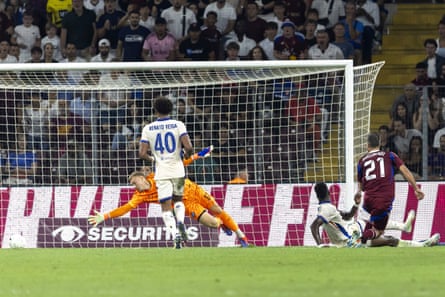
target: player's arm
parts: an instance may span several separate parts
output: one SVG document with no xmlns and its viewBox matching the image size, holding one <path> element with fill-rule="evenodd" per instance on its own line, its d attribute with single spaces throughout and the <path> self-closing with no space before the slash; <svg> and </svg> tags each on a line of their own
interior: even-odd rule
<svg viewBox="0 0 445 297">
<path fill-rule="evenodd" d="M 196 160 L 202 158 L 206 158 L 210 156 L 213 150 L 213 145 L 211 145 L 203 149 L 199 152 L 194 154 L 190 157 L 186 159 L 183 160 L 184 167 L 185 166 L 187 166 L 194 162 Z"/>
<path fill-rule="evenodd" d="M 188 134 L 183 134 L 180 139 L 183 147 L 184 149 L 185 155 L 183 155 L 187 158 L 193 155 L 193 146 L 191 142 L 191 140 Z"/>
<path fill-rule="evenodd" d="M 96 226 L 104 221 L 112 218 L 119 217 L 127 213 L 136 207 L 136 206 L 132 204 L 129 202 L 107 213 L 103 214 L 95 210 L 94 212 L 95 214 L 91 216 L 88 217 L 88 222 L 96 227 Z"/>
<path fill-rule="evenodd" d="M 148 154 L 149 148 L 149 144 L 146 142 L 145 141 L 141 141 L 139 144 L 139 158 L 149 161 L 153 161 L 153 157 Z"/>
<path fill-rule="evenodd" d="M 317 217 L 312 223 L 310 227 L 312 235 L 317 245 L 323 244 L 321 239 L 319 230 L 321 226 L 322 226 L 324 222 L 323 221 L 320 217 L 317 216 Z"/>
<path fill-rule="evenodd" d="M 359 191 L 355 194 L 354 199 L 354 204 L 351 208 L 349 212 L 345 212 L 341 211 L 340 212 L 341 215 L 344 220 L 349 220 L 354 217 L 357 212 L 358 209 L 361 202 L 361 191 Z"/>
<path fill-rule="evenodd" d="M 412 173 L 411 172 L 405 165 L 401 165 L 399 168 L 400 171 L 405 178 L 411 185 L 414 188 L 416 196 L 418 200 L 422 200 L 424 198 L 424 194 L 418 186 L 417 187 L 416 181 Z"/>
</svg>

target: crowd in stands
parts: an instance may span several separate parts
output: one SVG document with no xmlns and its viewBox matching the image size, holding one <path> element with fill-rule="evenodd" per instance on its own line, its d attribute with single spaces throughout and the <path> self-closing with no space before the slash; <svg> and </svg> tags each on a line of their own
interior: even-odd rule
<svg viewBox="0 0 445 297">
<path fill-rule="evenodd" d="M 422 43 L 425 50 L 425 59 L 413 66 L 415 73 L 414 79 L 404 85 L 402 94 L 394 99 L 390 112 L 390 120 L 389 125 L 382 125 L 379 129 L 380 134 L 384 140 L 382 144 L 382 149 L 395 151 L 405 161 L 408 167 L 418 178 L 422 177 L 429 180 L 445 180 L 445 59 L 445 16 L 438 23 L 438 38 L 428 38 Z"/>
<path fill-rule="evenodd" d="M 274 60 L 325 59 L 353 59 L 355 65 L 371 63 L 374 49 L 380 47 L 381 37 L 387 13 L 383 0 L 255 0 L 82 0 L 32 1 L 8 0 L 0 2 L 0 63 L 29 63 L 141 61 Z M 22 149 L 25 141 L 27 150 L 21 152 L 24 166 L 33 172 L 37 179 L 46 175 L 33 169 L 33 160 L 39 160 L 42 168 L 48 168 L 59 177 L 60 183 L 125 182 L 125 180 L 113 180 L 112 176 L 127 176 L 121 170 L 120 161 L 131 167 L 130 160 L 136 165 L 141 165 L 134 154 L 140 131 L 148 119 L 139 114 L 141 109 L 148 109 L 140 100 L 127 101 L 148 96 L 136 91 L 87 92 L 81 96 L 68 89 L 46 94 L 27 92 L 21 103 L 5 101 L 4 118 L 0 114 L 1 125 L 8 127 L 8 139 L 2 139 L 2 147 L 10 149 L 10 135 L 17 135 L 17 147 Z M 289 161 L 300 162 L 301 150 L 309 150 L 313 155 L 303 155 L 306 161 L 316 161 L 316 156 L 328 134 L 329 124 L 339 107 L 335 105 L 336 82 L 327 77 L 320 77 L 323 93 L 318 95 L 317 89 L 310 86 L 292 86 L 286 96 L 275 94 L 266 99 L 264 113 L 271 109 L 270 121 L 274 122 L 284 114 L 289 118 L 288 123 L 305 122 L 304 131 L 292 131 L 293 125 L 283 125 L 263 131 L 280 144 L 281 160 L 276 160 L 276 146 L 265 143 L 264 148 L 271 167 L 302 168 Z M 201 135 L 197 132 L 193 133 L 193 141 L 199 143 L 200 139 L 212 139 L 216 148 L 214 154 L 221 164 L 246 164 L 252 158 L 249 143 L 235 143 L 237 139 L 249 139 L 245 136 L 239 137 L 237 133 L 247 133 L 250 106 L 240 103 L 248 101 L 244 91 L 238 88 L 236 96 L 223 89 L 215 100 L 235 100 L 227 103 L 229 110 L 208 110 L 208 105 L 192 100 L 207 98 L 188 94 L 183 101 L 176 100 L 177 116 L 192 125 L 192 131 L 202 131 L 203 125 L 218 126 L 204 131 L 218 131 L 217 135 Z M 416 77 L 391 110 L 391 121 L 386 132 L 388 136 L 387 147 L 398 151 L 408 163 L 417 163 L 411 152 L 418 151 L 419 143 L 411 144 L 411 139 L 417 139 L 424 114 L 420 98 L 423 86 L 445 85 L 445 70 L 441 70 L 445 60 L 441 55 L 445 52 L 445 20 L 439 23 L 439 38 L 424 41 L 427 57 L 416 66 Z M 428 118 L 430 164 L 443 164 L 445 148 L 440 133 L 444 134 L 444 109 L 445 88 L 435 87 L 429 96 Z M 101 85 L 101 81 L 114 81 L 121 86 L 133 86 L 132 78 L 123 72 L 68 71 L 44 76 L 53 84 Z M 196 171 L 195 178 L 207 182 L 222 182 L 230 180 L 241 168 L 222 169 L 210 158 L 191 165 L 190 172 Z M 106 164 L 94 164 L 99 159 L 90 145 L 95 142 L 110 144 L 111 148 Z M 279 174 L 280 181 L 293 181 L 290 173 L 283 178 L 282 173 L 275 168 L 269 181 L 275 181 L 273 175 Z M 88 168 L 101 167 L 100 180 L 92 179 Z M 305 147 L 289 148 L 287 144 L 302 139 Z M 100 122 L 92 123 L 94 108 L 98 108 Z M 210 173 L 216 166 L 222 171 L 216 180 Z M 304 91 L 305 87 L 312 92 L 309 96 L 295 93 L 296 88 Z M 97 135 L 91 132 L 97 123 L 100 130 Z M 19 79 L 32 81 L 33 77 L 28 74 Z M 74 172 L 73 167 L 82 167 L 84 172 Z M 58 143 L 58 150 L 50 150 L 53 143 Z M 237 122 L 246 126 L 242 129 L 233 125 Z M 5 94 L 7 98 L 15 98 L 17 94 Z M 164 94 L 149 94 L 150 99 Z M 97 99 L 99 106 L 93 104 L 91 98 Z M 48 156 L 49 152 L 56 152 L 58 156 Z M 74 148 L 83 153 L 74 154 Z M 280 87 L 286 88 L 286 81 Z"/>
<path fill-rule="evenodd" d="M 0 41 L 5 41 L 5 51 L 0 57 L 0 62 L 50 62 L 111 61 L 114 57 L 121 61 L 224 60 L 229 58 L 228 45 L 235 42 L 238 48 L 234 59 L 252 59 L 252 49 L 260 47 L 263 52 L 262 59 L 333 59 L 354 58 L 356 63 L 371 63 L 372 52 L 378 45 L 380 33 L 387 13 L 383 1 L 365 0 L 349 1 L 335 0 L 330 1 L 320 0 L 55 0 L 39 1 L 7 0 L 0 2 Z M 52 59 L 44 54 L 52 50 Z M 309 53 L 319 50 L 315 56 Z M 317 32 L 327 32 L 318 36 Z M 75 54 L 69 53 L 74 49 Z"/>
</svg>

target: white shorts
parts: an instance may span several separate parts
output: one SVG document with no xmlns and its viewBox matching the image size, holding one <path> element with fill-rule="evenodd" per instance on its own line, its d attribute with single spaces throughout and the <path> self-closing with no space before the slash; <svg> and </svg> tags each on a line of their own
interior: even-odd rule
<svg viewBox="0 0 445 297">
<path fill-rule="evenodd" d="M 178 196 L 182 196 L 184 191 L 184 185 L 185 179 L 183 178 L 174 178 L 170 179 L 156 180 L 157 189 L 159 202 L 163 202 L 172 199 L 172 195 Z"/>
</svg>

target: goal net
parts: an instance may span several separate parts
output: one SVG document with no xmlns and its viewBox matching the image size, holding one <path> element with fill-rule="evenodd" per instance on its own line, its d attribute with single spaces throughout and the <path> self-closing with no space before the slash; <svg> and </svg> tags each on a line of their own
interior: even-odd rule
<svg viewBox="0 0 445 297">
<path fill-rule="evenodd" d="M 295 197 L 306 186 L 319 181 L 343 185 L 342 195 L 350 197 L 354 189 L 354 175 L 355 161 L 365 149 L 366 135 L 369 131 L 370 109 L 374 83 L 383 62 L 353 68 L 351 61 L 242 61 L 235 63 L 222 62 L 136 63 L 4 64 L 0 70 L 1 115 L 2 185 L 10 190 L 2 192 L 1 215 L 2 225 L 10 226 L 20 221 L 22 225 L 4 233 L 22 232 L 38 241 L 52 234 L 41 234 L 42 225 L 57 221 L 60 226 L 73 225 L 74 218 L 79 218 L 80 229 L 87 234 L 86 218 L 93 210 L 108 211 L 127 201 L 133 192 L 126 182 L 129 174 L 145 165 L 138 157 L 138 143 L 142 127 L 155 119 L 152 107 L 153 100 L 160 96 L 169 97 L 174 103 L 173 118 L 181 120 L 185 123 L 196 151 L 210 145 L 214 146 L 213 156 L 196 161 L 187 168 L 187 176 L 210 192 L 221 205 L 232 210 L 242 226 L 243 220 L 236 207 L 236 203 L 245 203 L 255 211 L 264 204 L 264 215 L 273 216 L 271 212 L 275 211 L 269 187 L 275 187 L 273 193 L 288 186 L 301 185 L 288 194 Z M 271 218 L 256 222 L 256 226 L 243 226 L 248 237 L 261 236 L 255 239 L 258 246 L 271 241 L 270 232 L 263 232 L 265 228 L 271 229 L 274 222 Z M 136 209 L 126 216 L 127 223 L 149 224 L 146 219 L 160 217 L 159 208 Z M 27 228 L 28 220 L 14 220 L 15 215 L 32 219 L 37 212 L 38 204 L 43 209 L 31 232 Z M 239 175 L 247 176 L 246 187 L 226 185 L 232 181 L 237 184 Z M 20 196 L 22 200 L 14 211 L 9 204 L 13 195 Z M 221 240 L 217 235 L 217 246 L 231 245 L 232 241 Z M 299 226 L 283 235 L 287 238 L 298 233 Z M 159 230 L 141 231 L 151 233 L 162 232 L 162 221 L 158 221 Z M 302 244 L 302 236 L 294 241 L 290 239 L 290 244 Z M 226 200 L 231 194 L 235 200 L 245 197 L 244 202 Z M 210 230 L 208 234 L 203 241 L 216 237 Z"/>
</svg>

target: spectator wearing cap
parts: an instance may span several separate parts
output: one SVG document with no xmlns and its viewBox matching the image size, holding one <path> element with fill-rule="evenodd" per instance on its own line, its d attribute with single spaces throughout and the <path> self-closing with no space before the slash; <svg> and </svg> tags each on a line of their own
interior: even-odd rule
<svg viewBox="0 0 445 297">
<path fill-rule="evenodd" d="M 174 36 L 177 41 L 181 41 L 183 39 L 187 36 L 188 27 L 192 24 L 197 22 L 196 17 L 192 10 L 191 10 L 185 6 L 185 0 L 172 0 L 172 6 L 166 9 L 161 13 L 161 17 L 167 21 L 167 26 L 168 32 Z"/>
<path fill-rule="evenodd" d="M 156 19 L 155 24 L 154 32 L 153 32 L 147 36 L 143 44 L 142 57 L 144 61 L 170 61 L 175 60 L 176 43 L 176 39 L 172 34 L 167 31 L 167 22 L 164 18 L 160 17 Z"/>
<path fill-rule="evenodd" d="M 225 44 L 226 47 L 229 43 L 233 42 L 237 42 L 239 44 L 240 48 L 239 53 L 239 57 L 242 59 L 247 59 L 247 57 L 251 49 L 256 46 L 256 42 L 252 39 L 247 37 L 246 34 L 246 29 L 247 25 L 245 20 L 241 19 L 237 21 L 235 28 L 236 37 L 228 40 Z"/>
<path fill-rule="evenodd" d="M 105 39 L 101 39 L 98 44 L 99 52 L 98 54 L 91 58 L 93 59 L 89 60 L 92 62 L 110 62 L 115 58 L 114 54 L 110 53 L 110 42 L 109 40 L 104 38 Z"/>
<path fill-rule="evenodd" d="M 71 43 L 75 45 L 78 51 L 78 55 L 87 60 L 89 60 L 96 52 L 97 33 L 96 30 L 96 16 L 95 12 L 84 8 L 82 0 L 72 0 L 72 6 L 73 10 L 65 15 L 62 20 L 62 25 L 60 38 L 61 48 L 64 54 L 65 53 L 67 44 Z"/>
<path fill-rule="evenodd" d="M 201 29 L 199 25 L 195 23 L 190 25 L 188 32 L 189 37 L 181 41 L 179 45 L 177 56 L 178 60 L 194 61 L 198 61 L 215 60 L 215 52 L 211 47 L 210 42 L 206 39 L 201 37 Z"/>
<path fill-rule="evenodd" d="M 119 32 L 118 42 L 117 46 L 116 57 L 122 61 L 143 61 L 143 57 L 142 52 L 143 45 L 146 38 L 150 33 L 148 29 L 144 27 L 139 24 L 140 19 L 140 15 L 139 10 L 134 10 L 129 13 L 129 25 L 122 28 Z"/>
<path fill-rule="evenodd" d="M 106 38 L 110 43 L 110 50 L 114 55 L 116 52 L 116 47 L 117 49 L 119 31 L 124 25 L 120 23 L 121 19 L 125 17 L 125 13 L 121 11 L 116 9 L 116 5 L 117 0 L 105 0 L 105 5 L 103 14 L 99 16 L 96 26 L 98 39 Z"/>
<path fill-rule="evenodd" d="M 283 33 L 282 35 L 277 37 L 274 42 L 274 55 L 276 59 L 281 60 L 289 60 L 304 59 L 307 55 L 307 49 L 304 37 L 301 33 L 296 32 L 296 27 L 294 23 L 288 20 L 283 22 L 281 26 Z"/>
</svg>

